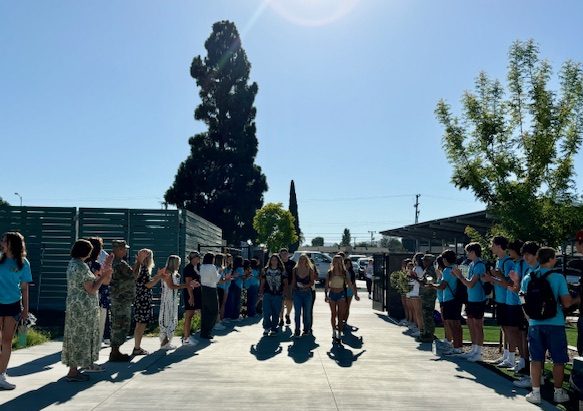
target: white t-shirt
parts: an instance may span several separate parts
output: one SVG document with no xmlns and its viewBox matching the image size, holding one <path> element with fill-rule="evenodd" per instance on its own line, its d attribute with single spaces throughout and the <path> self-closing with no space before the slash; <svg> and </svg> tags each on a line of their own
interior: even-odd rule
<svg viewBox="0 0 583 411">
<path fill-rule="evenodd" d="M 408 297 L 417 297 L 419 296 L 420 288 L 420 282 L 413 279 L 409 281 L 409 285 L 413 285 L 413 288 L 410 292 L 405 295 Z M 419 280 L 420 279 L 423 278 L 424 271 L 422 267 L 418 266 L 416 266 L 414 270 L 415 274 Z"/>
<path fill-rule="evenodd" d="M 200 267 L 201 285 L 212 288 L 216 288 L 217 284 L 221 277 L 221 275 L 214 264 L 202 264 Z"/>
</svg>

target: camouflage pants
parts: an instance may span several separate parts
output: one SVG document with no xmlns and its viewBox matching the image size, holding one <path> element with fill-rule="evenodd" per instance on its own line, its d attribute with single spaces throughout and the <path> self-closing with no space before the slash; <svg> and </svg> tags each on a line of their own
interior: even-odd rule
<svg viewBox="0 0 583 411">
<path fill-rule="evenodd" d="M 126 338 L 130 330 L 131 322 L 131 304 L 126 301 L 117 301 L 112 299 L 111 304 L 111 347 L 120 347 L 126 340 Z"/>
<path fill-rule="evenodd" d="M 428 287 L 422 287 L 420 291 L 420 295 L 422 302 L 422 308 L 424 324 L 424 332 L 423 337 L 429 338 L 433 339 L 435 328 L 434 316 L 434 312 L 436 300 L 436 290 L 432 288 Z"/>
</svg>

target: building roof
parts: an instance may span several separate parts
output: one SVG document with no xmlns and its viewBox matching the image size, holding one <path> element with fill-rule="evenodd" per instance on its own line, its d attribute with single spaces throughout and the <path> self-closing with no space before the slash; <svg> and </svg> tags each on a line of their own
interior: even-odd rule
<svg viewBox="0 0 583 411">
<path fill-rule="evenodd" d="M 481 211 L 472 213 L 432 220 L 420 223 L 405 226 L 398 228 L 381 231 L 382 235 L 415 240 L 437 240 L 449 242 L 462 241 L 468 237 L 464 234 L 467 226 L 471 226 L 482 234 L 486 234 L 488 230 L 495 222 L 494 217 L 486 211 Z"/>
</svg>

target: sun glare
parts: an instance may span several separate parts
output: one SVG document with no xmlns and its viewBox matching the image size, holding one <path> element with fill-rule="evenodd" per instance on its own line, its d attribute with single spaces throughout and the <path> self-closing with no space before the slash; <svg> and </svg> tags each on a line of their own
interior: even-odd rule
<svg viewBox="0 0 583 411">
<path fill-rule="evenodd" d="M 299 25 L 308 26 L 324 26 L 340 19 L 346 16 L 353 10 L 360 0 L 267 0 L 268 6 L 280 15 L 289 21 Z"/>
</svg>

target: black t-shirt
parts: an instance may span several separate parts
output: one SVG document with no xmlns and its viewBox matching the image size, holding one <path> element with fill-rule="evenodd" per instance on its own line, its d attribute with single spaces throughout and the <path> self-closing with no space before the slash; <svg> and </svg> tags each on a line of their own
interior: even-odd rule
<svg viewBox="0 0 583 411">
<path fill-rule="evenodd" d="M 183 282 L 188 283 L 192 279 L 200 282 L 201 280 L 200 274 L 196 271 L 193 265 L 189 263 L 184 267 L 183 272 Z M 201 287 L 193 288 L 194 300 L 195 300 L 194 305 L 194 309 L 201 309 Z M 183 289 L 183 294 L 184 302 L 185 306 L 189 306 L 188 301 L 189 295 L 187 289 Z"/>
<path fill-rule="evenodd" d="M 284 266 L 286 271 L 287 277 L 287 278 L 291 280 L 292 276 L 293 269 L 295 268 L 296 264 L 293 260 L 289 259 L 287 260 L 289 261 L 284 262 Z"/>
</svg>

